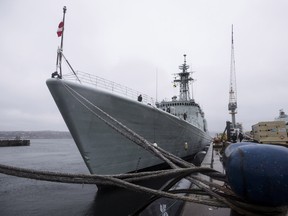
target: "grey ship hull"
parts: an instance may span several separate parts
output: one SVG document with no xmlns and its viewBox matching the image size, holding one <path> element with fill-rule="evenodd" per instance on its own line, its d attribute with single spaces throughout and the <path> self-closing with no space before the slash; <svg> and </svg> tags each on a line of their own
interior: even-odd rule
<svg viewBox="0 0 288 216">
<path fill-rule="evenodd" d="M 177 156 L 184 158 L 191 156 L 200 151 L 212 140 L 207 133 L 183 120 L 166 112 L 146 104 L 119 96 L 114 94 L 76 83 L 54 78 L 46 80 L 47 85 L 82 156 L 89 170 L 93 174 L 113 174 L 126 173 L 151 167 L 163 163 L 162 161 L 114 130 L 97 117 L 96 114 L 100 115 L 93 105 L 98 107 L 146 139 Z"/>
</svg>

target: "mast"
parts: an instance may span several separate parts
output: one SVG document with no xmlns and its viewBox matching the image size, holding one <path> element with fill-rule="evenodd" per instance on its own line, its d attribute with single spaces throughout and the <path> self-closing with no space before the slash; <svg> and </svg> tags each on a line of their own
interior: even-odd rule
<svg viewBox="0 0 288 216">
<path fill-rule="evenodd" d="M 66 6 L 64 6 L 63 9 L 63 28 L 61 37 L 61 41 L 60 50 L 58 51 L 59 53 L 59 64 L 60 74 L 60 78 L 62 78 L 62 60 L 63 44 L 64 33 L 65 23 L 65 19 L 66 9 L 67 11 Z"/>
<path fill-rule="evenodd" d="M 179 76 L 179 79 L 176 79 L 175 77 L 174 83 L 180 82 L 180 96 L 179 100 L 182 101 L 186 101 L 191 100 L 190 95 L 189 86 L 189 82 L 194 80 L 192 79 L 194 78 L 190 77 L 191 72 L 188 72 L 189 67 L 190 66 L 186 64 L 186 54 L 184 54 L 184 62 L 183 64 L 179 66 L 179 68 L 182 72 L 175 74 Z"/>
<path fill-rule="evenodd" d="M 60 47 L 58 47 L 57 53 L 56 66 L 56 70 L 53 74 L 52 72 L 52 77 L 57 77 L 61 79 L 62 77 L 62 63 L 63 47 L 64 29 L 65 22 L 66 6 L 64 6 L 63 9 L 63 19 L 60 23 L 58 27 L 58 29 L 57 34 L 59 38 L 61 35 L 61 42 Z M 59 67 L 60 74 L 58 74 L 58 69 Z"/>
<path fill-rule="evenodd" d="M 233 24 L 232 26 L 232 33 L 231 50 L 231 54 L 230 73 L 230 79 L 229 96 L 229 100 L 228 109 L 230 112 L 232 120 L 232 127 L 235 128 L 236 128 L 236 119 L 235 117 L 237 113 L 237 100 L 236 81 L 236 76 L 235 67 L 234 50 L 233 31 Z"/>
<path fill-rule="evenodd" d="M 60 23 L 58 27 L 58 29 L 57 34 L 59 38 L 61 35 L 61 44 L 59 48 L 58 46 L 57 55 L 56 66 L 56 70 L 53 74 L 52 72 L 52 78 L 56 77 L 62 79 L 62 56 L 66 62 L 71 70 L 74 74 L 79 82 L 80 84 L 81 82 L 73 68 L 66 58 L 63 53 L 63 46 L 64 30 L 65 22 L 66 6 L 64 6 L 63 9 L 63 19 Z M 60 74 L 58 74 L 58 67 L 60 71 Z"/>
</svg>

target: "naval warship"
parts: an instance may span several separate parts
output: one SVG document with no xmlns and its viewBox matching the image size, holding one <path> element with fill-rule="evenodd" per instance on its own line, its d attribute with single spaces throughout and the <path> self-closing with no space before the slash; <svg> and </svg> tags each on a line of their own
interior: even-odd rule
<svg viewBox="0 0 288 216">
<path fill-rule="evenodd" d="M 186 159 L 190 159 L 198 152 L 204 149 L 209 143 L 211 139 L 207 129 L 207 124 L 202 110 L 198 103 L 190 96 L 189 83 L 193 80 L 191 76 L 191 72 L 188 72 L 189 65 L 186 64 L 186 57 L 184 54 L 184 63 L 179 67 L 180 72 L 176 74 L 174 84 L 179 86 L 179 97 L 174 96 L 171 100 L 152 103 L 145 94 L 140 94 L 136 97 L 137 92 L 134 93 L 134 98 L 130 98 L 125 93 L 133 91 L 127 87 L 121 96 L 120 86 L 112 82 L 104 81 L 106 85 L 106 89 L 102 89 L 99 85 L 101 78 L 81 72 L 77 72 L 77 77 L 76 81 L 72 81 L 70 76 L 54 76 L 46 81 L 47 85 L 70 132 L 89 170 L 93 174 L 115 174 L 126 173 L 144 170 L 154 167 L 164 162 L 149 152 L 144 148 L 138 145 L 122 133 L 117 128 L 118 123 L 130 129 L 144 139 L 177 156 Z M 110 121 L 110 116 L 114 121 L 110 124 L 106 124 Z M 112 88 L 107 91 L 107 85 Z"/>
</svg>

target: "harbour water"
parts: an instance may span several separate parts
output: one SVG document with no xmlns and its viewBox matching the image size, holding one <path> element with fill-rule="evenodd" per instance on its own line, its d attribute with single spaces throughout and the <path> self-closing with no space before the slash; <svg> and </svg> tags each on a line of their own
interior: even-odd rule
<svg viewBox="0 0 288 216">
<path fill-rule="evenodd" d="M 97 189 L 96 185 L 85 185 L 58 183 L 34 180 L 21 178 L 0 174 L 0 216 L 37 215 L 53 215 L 57 216 L 70 215 L 94 215 L 94 202 Z M 2 147 L 0 150 L 0 164 L 46 171 L 89 174 L 89 172 L 84 163 L 73 140 L 71 139 L 36 139 L 31 141 L 31 146 L 9 147 Z"/>
</svg>

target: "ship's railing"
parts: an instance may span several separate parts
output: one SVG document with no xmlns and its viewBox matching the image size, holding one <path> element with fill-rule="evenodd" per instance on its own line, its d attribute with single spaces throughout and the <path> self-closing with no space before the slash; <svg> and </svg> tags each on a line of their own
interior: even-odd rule
<svg viewBox="0 0 288 216">
<path fill-rule="evenodd" d="M 135 100 L 137 100 L 139 95 L 141 94 L 142 96 L 142 102 L 148 104 L 154 105 L 155 104 L 155 100 L 151 97 L 147 95 L 135 90 L 120 84 L 114 82 L 95 75 L 80 71 L 75 72 L 82 84 L 87 84 L 97 88 L 103 89 L 129 98 Z M 75 75 L 72 73 L 67 74 L 63 75 L 63 79 L 72 81 L 76 81 L 79 82 Z"/>
</svg>

